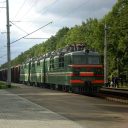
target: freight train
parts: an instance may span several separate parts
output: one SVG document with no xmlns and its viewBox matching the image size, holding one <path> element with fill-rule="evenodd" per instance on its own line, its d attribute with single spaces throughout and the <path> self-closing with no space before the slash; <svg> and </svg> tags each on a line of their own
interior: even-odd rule
<svg viewBox="0 0 128 128">
<path fill-rule="evenodd" d="M 95 93 L 102 87 L 104 83 L 103 66 L 101 62 L 101 56 L 96 52 L 87 49 L 86 50 L 84 45 L 71 45 L 63 49 L 51 52 L 48 53 L 40 57 L 34 58 L 32 58 L 28 60 L 24 63 L 18 66 L 14 67 L 11 68 L 11 76 L 12 82 L 18 82 L 30 85 L 45 87 L 47 88 L 61 90 L 69 92 L 72 92 L 84 94 L 91 94 Z M 5 69 L 1 69 L 0 72 L 0 80 L 2 80 L 6 81 L 7 77 L 7 70 Z"/>
</svg>

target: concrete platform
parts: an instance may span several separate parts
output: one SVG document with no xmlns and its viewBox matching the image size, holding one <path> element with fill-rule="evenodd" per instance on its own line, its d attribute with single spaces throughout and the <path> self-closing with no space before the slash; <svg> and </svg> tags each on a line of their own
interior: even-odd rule
<svg viewBox="0 0 128 128">
<path fill-rule="evenodd" d="M 64 117 L 63 116 L 49 110 L 26 99 L 17 95 L 18 94 L 13 94 L 5 90 L 0 90 L 0 128 L 82 128 L 80 125 Z"/>
<path fill-rule="evenodd" d="M 100 98 L 81 95 L 53 90 L 48 89 L 44 88 L 40 88 L 18 84 L 15 84 L 16 87 L 14 88 L 3 90 L 0 91 L 0 112 L 3 113 L 3 116 L 0 116 L 0 128 L 11 128 L 9 127 L 16 128 L 30 128 L 28 127 L 35 128 L 59 128 L 82 128 L 128 128 L 128 105 L 120 103 L 117 103 L 109 100 L 105 100 Z"/>
</svg>

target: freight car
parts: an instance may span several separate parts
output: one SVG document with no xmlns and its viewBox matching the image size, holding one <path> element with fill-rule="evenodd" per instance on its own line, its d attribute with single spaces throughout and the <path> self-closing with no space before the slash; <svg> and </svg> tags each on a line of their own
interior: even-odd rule
<svg viewBox="0 0 128 128">
<path fill-rule="evenodd" d="M 19 82 L 20 74 L 20 65 L 16 65 L 18 66 L 11 67 L 11 81 L 15 83 L 19 83 L 20 81 Z"/>
<path fill-rule="evenodd" d="M 85 49 L 84 45 L 78 44 L 80 45 L 71 45 L 63 49 L 62 49 L 48 53 L 42 56 L 37 58 L 33 58 L 20 65 L 11 68 L 11 78 L 12 82 L 20 82 L 26 84 L 54 89 L 63 90 L 63 91 L 79 93 L 85 94 L 92 94 L 96 92 L 101 88 L 104 83 L 103 72 L 103 66 L 101 63 L 101 56 L 96 52 Z M 7 79 L 7 71 L 6 69 L 2 70 L 1 68 L 0 73 L 0 80 L 6 81 Z"/>
<path fill-rule="evenodd" d="M 20 65 L 16 65 L 18 66 L 11 67 L 11 81 L 15 83 L 19 83 L 20 73 Z M 5 69 L 0 69 L 0 80 L 3 81 L 7 81 L 7 68 L 3 68 Z"/>
<path fill-rule="evenodd" d="M 66 91 L 70 91 L 78 93 L 94 93 L 98 91 L 100 87 L 104 84 L 103 75 L 103 66 L 101 63 L 101 59 L 100 55 L 96 52 L 87 50 L 83 45 L 71 45 L 64 49 L 63 49 L 49 53 L 46 54 L 41 57 L 37 58 L 31 59 L 25 63 L 20 66 L 20 81 L 23 83 L 32 85 L 45 87 L 55 89 Z"/>
<path fill-rule="evenodd" d="M 6 81 L 7 79 L 7 70 L 5 69 L 0 69 L 0 80 L 2 81 Z"/>
</svg>

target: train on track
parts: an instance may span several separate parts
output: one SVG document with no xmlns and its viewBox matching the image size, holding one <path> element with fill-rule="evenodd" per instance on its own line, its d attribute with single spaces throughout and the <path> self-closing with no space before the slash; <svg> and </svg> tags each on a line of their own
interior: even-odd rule
<svg viewBox="0 0 128 128">
<path fill-rule="evenodd" d="M 11 68 L 11 81 L 14 82 L 18 82 L 23 83 L 29 85 L 39 86 L 54 89 L 63 90 L 63 91 L 79 93 L 84 94 L 91 94 L 95 93 L 102 87 L 104 83 L 103 66 L 101 62 L 101 56 L 96 52 L 87 49 L 86 50 L 84 45 L 80 44 L 78 45 L 71 45 L 63 49 L 51 52 L 44 55 L 40 57 L 34 58 L 28 60 L 24 63 L 20 65 Z M 5 81 L 7 80 L 7 69 L 0 69 L 0 80 Z"/>
</svg>

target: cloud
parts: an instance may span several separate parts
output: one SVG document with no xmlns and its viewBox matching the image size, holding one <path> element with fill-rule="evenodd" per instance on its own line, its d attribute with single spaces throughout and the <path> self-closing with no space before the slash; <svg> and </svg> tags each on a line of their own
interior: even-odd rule
<svg viewBox="0 0 128 128">
<path fill-rule="evenodd" d="M 43 13 L 43 9 L 42 12 L 39 12 L 43 14 L 44 12 L 47 13 L 53 14 L 57 16 L 64 17 L 68 17 L 69 15 L 69 18 L 80 18 L 80 19 L 84 17 L 89 17 L 91 12 L 92 16 L 91 14 L 92 17 L 93 13 L 99 12 L 101 11 L 102 12 L 103 10 L 107 10 L 108 11 L 112 7 L 116 0 L 106 0 L 108 1 L 100 0 L 81 0 L 73 2 L 75 1 L 73 0 L 62 0 L 58 1 L 54 6 L 49 6 L 49 9 L 48 7 L 46 11 L 45 9 Z M 101 18 L 104 14 L 101 14 L 103 15 L 100 15 Z M 99 13 L 97 13 L 97 14 L 96 18 L 97 17 Z"/>
</svg>

